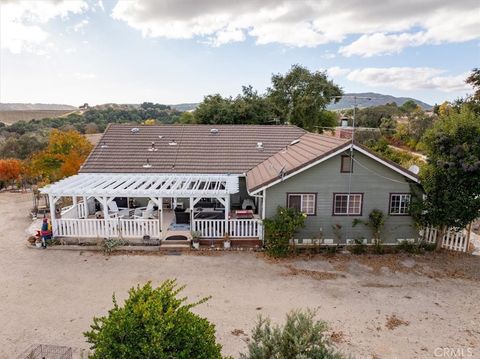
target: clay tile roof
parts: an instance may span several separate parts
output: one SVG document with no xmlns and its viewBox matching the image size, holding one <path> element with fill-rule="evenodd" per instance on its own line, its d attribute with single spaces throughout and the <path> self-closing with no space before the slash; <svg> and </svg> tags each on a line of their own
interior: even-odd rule
<svg viewBox="0 0 480 359">
<path fill-rule="evenodd" d="M 307 132 L 295 126 L 225 125 L 164 125 L 146 126 L 122 125 L 114 124 L 109 126 L 100 140 L 80 170 L 81 173 L 169 173 L 242 174 L 273 155 L 293 141 Z M 210 130 L 214 128 L 218 129 L 218 134 L 212 134 Z M 262 142 L 263 149 L 256 148 L 258 142 Z M 147 168 L 142 167 L 148 160 L 151 167 Z M 155 151 L 148 150 L 155 141 Z M 132 128 L 139 128 L 138 132 L 132 134 Z M 169 145 L 174 139 L 177 145 Z"/>
<path fill-rule="evenodd" d="M 348 147 L 351 143 L 351 139 L 343 139 L 335 137 L 310 133 L 306 133 L 300 137 L 298 143 L 291 144 L 281 150 L 256 166 L 247 172 L 247 187 L 250 193 L 276 180 L 280 179 L 283 175 L 287 175 L 300 169 L 344 147 Z"/>
</svg>

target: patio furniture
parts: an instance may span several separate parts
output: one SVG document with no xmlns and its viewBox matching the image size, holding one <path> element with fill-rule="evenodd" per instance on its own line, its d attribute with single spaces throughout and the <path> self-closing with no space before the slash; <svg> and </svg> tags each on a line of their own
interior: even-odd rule
<svg viewBox="0 0 480 359">
<path fill-rule="evenodd" d="M 252 199 L 251 199 L 248 198 L 243 200 L 242 207 L 243 210 L 252 209 L 250 210 L 255 210 L 255 205 Z"/>
<path fill-rule="evenodd" d="M 122 218 L 127 217 L 129 216 L 130 210 L 127 208 L 120 208 L 118 207 L 116 202 L 115 201 L 111 201 L 108 205 L 108 211 L 110 216 L 114 218 L 118 217 Z"/>
<path fill-rule="evenodd" d="M 236 210 L 235 213 L 235 217 L 238 219 L 252 219 L 254 216 L 254 214 L 252 210 Z"/>
<path fill-rule="evenodd" d="M 178 224 L 190 224 L 190 213 L 188 212 L 175 212 L 175 223 Z"/>
<path fill-rule="evenodd" d="M 152 201 L 150 199 L 146 207 L 140 207 L 135 209 L 135 212 L 133 216 L 134 219 L 153 219 L 154 217 L 153 215 L 155 203 Z"/>
</svg>

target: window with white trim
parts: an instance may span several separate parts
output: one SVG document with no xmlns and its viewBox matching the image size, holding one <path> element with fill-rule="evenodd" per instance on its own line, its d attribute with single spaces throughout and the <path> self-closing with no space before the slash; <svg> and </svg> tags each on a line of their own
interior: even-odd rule
<svg viewBox="0 0 480 359">
<path fill-rule="evenodd" d="M 334 198 L 333 215 L 361 215 L 362 211 L 363 194 L 357 193 L 355 194 L 341 193 L 334 194 Z"/>
<path fill-rule="evenodd" d="M 411 194 L 405 193 L 392 193 L 390 195 L 389 214 L 392 215 L 408 215 L 409 213 L 409 207 L 411 199 Z"/>
<path fill-rule="evenodd" d="M 316 215 L 316 207 L 315 209 L 316 201 L 316 193 L 290 193 L 288 194 L 287 207 L 290 208 L 295 208 L 300 211 L 308 215 Z"/>
</svg>

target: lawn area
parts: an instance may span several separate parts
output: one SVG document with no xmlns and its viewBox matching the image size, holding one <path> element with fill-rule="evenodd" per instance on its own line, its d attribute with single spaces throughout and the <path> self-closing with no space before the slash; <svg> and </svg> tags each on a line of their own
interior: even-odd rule
<svg viewBox="0 0 480 359">
<path fill-rule="evenodd" d="M 154 254 L 142 255 L 117 254 L 106 257 L 99 252 L 28 249 L 25 244 L 25 228 L 29 225 L 28 210 L 31 205 L 31 194 L 0 193 L 0 208 L 0 358 L 12 358 L 33 343 L 66 345 L 81 349 L 89 348 L 81 332 L 88 330 L 93 317 L 105 314 L 112 305 L 112 293 L 115 292 L 120 302 L 125 298 L 130 287 L 150 281 L 155 285 L 168 278 L 177 278 L 178 282 L 187 286 L 184 292 L 192 301 L 211 295 L 212 299 L 194 310 L 216 324 L 218 338 L 224 347 L 223 354 L 235 356 L 245 350 L 247 336 L 259 314 L 270 316 L 274 322 L 283 322 L 286 312 L 296 308 L 317 308 L 319 318 L 328 322 L 333 340 L 342 352 L 361 358 L 432 358 L 438 347 L 471 348 L 474 357 L 480 357 L 480 257 L 450 254 L 362 256 L 347 255 L 303 257 L 279 261 L 269 260 L 259 253 L 232 252 L 192 253 L 178 256 Z"/>
</svg>

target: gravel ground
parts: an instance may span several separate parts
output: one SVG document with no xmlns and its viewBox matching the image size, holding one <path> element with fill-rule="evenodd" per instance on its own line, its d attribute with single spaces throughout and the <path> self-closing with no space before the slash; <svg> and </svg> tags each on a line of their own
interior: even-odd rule
<svg viewBox="0 0 480 359">
<path fill-rule="evenodd" d="M 319 318 L 328 322 L 333 340 L 341 351 L 356 358 L 431 358 L 443 347 L 471 350 L 472 357 L 480 358 L 480 257 L 443 254 L 419 256 L 395 255 L 373 256 L 351 256 L 347 255 L 303 257 L 279 261 L 269 260 L 256 253 L 222 253 L 171 255 L 137 255 L 119 254 L 108 256 L 95 252 L 28 249 L 25 244 L 26 228 L 31 223 L 27 215 L 31 200 L 30 194 L 0 193 L 0 358 L 13 358 L 33 343 L 56 344 L 88 349 L 81 332 L 88 330 L 93 316 L 104 315 L 112 305 L 111 296 L 114 291 L 121 302 L 130 287 L 150 281 L 156 284 L 167 278 L 177 278 L 178 282 L 187 286 L 184 292 L 192 301 L 211 294 L 212 299 L 195 310 L 216 324 L 217 336 L 224 347 L 224 354 L 236 356 L 245 349 L 247 336 L 259 314 L 270 316 L 274 322 L 282 322 L 287 311 L 297 308 L 316 308 Z"/>
</svg>

